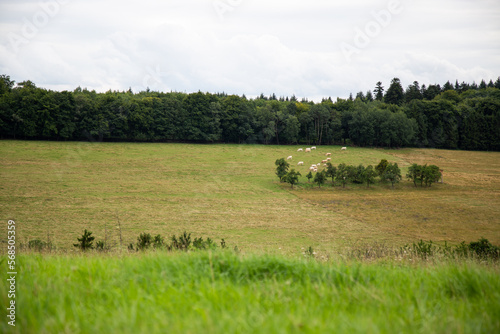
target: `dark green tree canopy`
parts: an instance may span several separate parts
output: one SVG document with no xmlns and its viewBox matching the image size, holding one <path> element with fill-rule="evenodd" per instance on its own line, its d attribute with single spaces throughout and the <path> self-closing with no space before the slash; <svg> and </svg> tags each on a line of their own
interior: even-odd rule
<svg viewBox="0 0 500 334">
<path fill-rule="evenodd" d="M 345 187 L 345 186 L 349 180 L 349 170 L 348 166 L 344 163 L 340 163 L 342 164 L 339 164 L 336 170 L 335 180 L 341 183 L 343 187 L 344 189 Z"/>
<path fill-rule="evenodd" d="M 15 83 L 15 82 L 10 79 L 10 76 L 4 75 L 0 75 L 0 96 L 7 93 L 10 93 Z"/>
<path fill-rule="evenodd" d="M 401 173 L 401 171 L 397 163 L 389 163 L 386 168 L 382 175 L 382 179 L 391 182 L 392 188 L 394 188 L 394 184 L 399 182 L 402 178 Z"/>
<path fill-rule="evenodd" d="M 479 85 L 449 81 L 441 88 L 440 84 L 422 85 L 415 81 L 403 92 L 400 80 L 394 77 L 386 94 L 380 80 L 372 92 L 359 90 L 355 99 L 323 98 L 321 102 L 313 102 L 305 98 L 278 96 L 273 93 L 254 98 L 218 93 L 195 93 L 140 91 L 109 91 L 101 93 L 79 87 L 71 91 L 53 91 L 38 87 L 30 79 L 16 83 L 6 74 L 0 76 L 0 138 L 49 140 L 105 141 L 189 142 L 204 143 L 245 143 L 319 145 L 348 144 L 359 146 L 403 147 L 409 146 L 475 150 L 500 150 L 500 77 L 495 80 L 482 80 Z"/>
<path fill-rule="evenodd" d="M 325 171 L 322 170 L 317 172 L 314 177 L 314 183 L 318 184 L 318 186 L 320 189 L 322 184 L 323 185 L 324 184 L 326 180 L 326 176 Z"/>
<path fill-rule="evenodd" d="M 284 158 L 280 158 L 282 159 L 278 159 L 275 161 L 276 169 L 276 174 L 280 180 L 280 182 L 284 182 L 285 181 L 284 179 L 288 172 L 289 164 Z"/>
<path fill-rule="evenodd" d="M 368 189 L 369 188 L 371 183 L 372 184 L 375 183 L 375 178 L 376 178 L 378 174 L 374 167 L 372 165 L 368 165 L 363 171 L 361 175 L 362 181 L 367 184 Z"/>
<path fill-rule="evenodd" d="M 291 169 L 284 177 L 285 182 L 289 183 L 293 190 L 293 186 L 298 183 L 299 177 L 300 176 L 301 176 L 300 172 L 296 172 L 295 169 Z"/>
<path fill-rule="evenodd" d="M 413 100 L 422 100 L 423 98 L 422 92 L 418 82 L 414 80 L 413 84 L 408 86 L 405 93 L 405 100 L 407 104 Z"/>
<path fill-rule="evenodd" d="M 404 99 L 404 91 L 400 81 L 399 78 L 394 78 L 391 82 L 391 84 L 387 91 L 385 96 L 383 101 L 389 104 L 401 105 L 403 103 Z"/>
</svg>

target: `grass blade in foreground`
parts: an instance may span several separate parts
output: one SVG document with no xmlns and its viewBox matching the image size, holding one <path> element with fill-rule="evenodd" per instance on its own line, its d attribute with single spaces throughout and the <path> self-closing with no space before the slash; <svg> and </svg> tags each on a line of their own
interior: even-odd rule
<svg viewBox="0 0 500 334">
<path fill-rule="evenodd" d="M 228 252 L 193 252 L 180 254 L 152 253 L 129 256 L 56 256 L 24 255 L 19 257 L 18 306 L 17 325 L 14 329 L 2 321 L 0 328 L 1 333 L 253 333 L 303 333 L 430 332 L 494 333 L 500 329 L 500 284 L 498 268 L 470 262 L 414 266 L 389 263 L 322 263 L 271 256 L 241 256 Z M 6 283 L 2 282 L 0 294 L 2 305 L 7 305 Z"/>
</svg>

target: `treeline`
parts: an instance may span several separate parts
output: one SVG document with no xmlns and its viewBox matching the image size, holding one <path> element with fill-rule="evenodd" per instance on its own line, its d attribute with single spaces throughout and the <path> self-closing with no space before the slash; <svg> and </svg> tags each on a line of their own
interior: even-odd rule
<svg viewBox="0 0 500 334">
<path fill-rule="evenodd" d="M 215 94 L 207 93 L 153 92 L 148 90 L 137 93 L 131 91 L 98 93 L 77 87 L 74 91 L 53 91 L 40 88 L 29 80 L 16 84 L 6 75 L 0 75 L 0 126 L 1 138 L 59 140 L 110 141 L 166 141 L 212 143 L 310 144 L 327 145 L 341 143 L 362 146 L 399 147 L 409 146 L 475 150 L 500 150 L 500 77 L 495 83 L 482 81 L 479 85 L 462 83 L 422 86 L 415 82 L 405 90 L 397 78 L 393 79 L 387 92 L 379 81 L 373 91 L 357 93 L 355 97 L 333 101 L 330 97 L 318 103 L 292 97 L 261 96 L 253 99 L 222 93 Z"/>
</svg>

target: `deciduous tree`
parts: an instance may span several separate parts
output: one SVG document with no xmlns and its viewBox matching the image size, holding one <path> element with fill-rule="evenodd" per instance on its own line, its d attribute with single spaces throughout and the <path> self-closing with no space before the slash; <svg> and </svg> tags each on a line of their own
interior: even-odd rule
<svg viewBox="0 0 500 334">
<path fill-rule="evenodd" d="M 306 177 L 308 180 L 309 183 L 310 181 L 313 177 L 312 173 L 310 170 L 309 172 L 306 176 Z"/>
<path fill-rule="evenodd" d="M 392 188 L 394 188 L 394 184 L 399 182 L 401 179 L 401 172 L 399 168 L 397 163 L 388 163 L 387 167 L 382 175 L 382 179 L 386 180 L 391 182 Z"/>
<path fill-rule="evenodd" d="M 425 183 L 425 185 L 431 187 L 432 183 L 436 182 L 440 179 L 441 175 L 439 167 L 435 165 L 424 166 L 422 173 L 422 177 Z"/>
<path fill-rule="evenodd" d="M 349 180 L 349 175 L 348 166 L 344 163 L 342 163 L 338 165 L 336 172 L 335 179 L 341 183 L 343 187 L 344 189 L 346 184 Z"/>
<path fill-rule="evenodd" d="M 282 181 L 283 183 L 285 175 L 288 173 L 289 163 L 283 158 L 279 159 L 278 158 L 275 162 L 276 167 L 277 166 L 276 170 L 276 174 L 279 178 L 281 183 Z"/>
<path fill-rule="evenodd" d="M 322 170 L 317 172 L 314 178 L 314 182 L 318 185 L 320 189 L 322 184 L 323 185 L 325 183 L 326 179 L 325 171 Z"/>
<path fill-rule="evenodd" d="M 389 163 L 388 162 L 386 159 L 382 159 L 379 164 L 375 167 L 376 170 L 380 176 L 384 173 Z"/>
<path fill-rule="evenodd" d="M 413 163 L 408 169 L 408 171 L 406 177 L 414 183 L 415 187 L 417 187 L 417 181 L 419 181 L 421 179 L 422 175 L 422 168 L 423 166 Z"/>
<path fill-rule="evenodd" d="M 366 183 L 368 188 L 369 188 L 371 183 L 372 185 L 375 181 L 375 177 L 377 176 L 377 172 L 372 165 L 368 165 L 364 170 L 362 176 L 363 181 Z"/>
<path fill-rule="evenodd" d="M 299 176 L 301 176 L 300 172 L 297 172 L 293 169 L 291 169 L 284 177 L 285 182 L 291 184 L 292 189 L 293 189 L 294 184 L 297 184 L 299 179 Z"/>
<path fill-rule="evenodd" d="M 337 169 L 336 167 L 331 164 L 331 162 L 327 162 L 327 168 L 325 172 L 327 177 L 330 177 L 332 180 L 332 187 L 334 184 L 334 180 L 336 175 Z"/>
</svg>

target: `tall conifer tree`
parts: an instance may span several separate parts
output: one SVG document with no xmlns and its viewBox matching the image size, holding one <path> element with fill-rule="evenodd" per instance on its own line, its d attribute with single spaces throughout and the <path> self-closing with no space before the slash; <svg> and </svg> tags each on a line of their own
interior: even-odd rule
<svg viewBox="0 0 500 334">
<path fill-rule="evenodd" d="M 384 100 L 383 99 L 384 93 L 383 95 L 384 89 L 383 85 L 382 87 L 382 82 L 378 81 L 374 90 L 375 96 L 375 100 L 380 101 Z"/>
<path fill-rule="evenodd" d="M 404 92 L 400 81 L 399 78 L 394 78 L 391 82 L 391 84 L 385 96 L 385 102 L 390 104 L 401 105 L 403 102 L 404 96 Z"/>
</svg>

